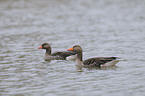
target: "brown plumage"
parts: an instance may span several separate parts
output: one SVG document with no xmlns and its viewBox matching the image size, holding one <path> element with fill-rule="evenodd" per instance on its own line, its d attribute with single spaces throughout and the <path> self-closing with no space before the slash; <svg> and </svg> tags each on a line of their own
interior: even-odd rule
<svg viewBox="0 0 145 96">
<path fill-rule="evenodd" d="M 83 61 L 84 67 L 96 67 L 100 68 L 102 66 L 100 65 L 105 65 L 107 63 L 117 59 L 117 57 L 98 57 L 94 58 L 91 58 Z"/>
<path fill-rule="evenodd" d="M 51 48 L 50 44 L 46 43 L 43 43 L 42 46 L 38 47 L 38 49 L 45 49 L 46 51 L 44 59 L 49 61 L 50 60 L 66 60 L 67 57 L 77 54 L 75 52 L 71 51 L 66 51 L 56 52 L 51 54 Z"/>
<path fill-rule="evenodd" d="M 73 51 L 77 53 L 76 66 L 78 66 L 83 67 L 81 66 L 86 67 L 92 67 L 101 68 L 102 67 L 115 65 L 116 63 L 120 61 L 121 60 L 116 58 L 118 57 L 96 57 L 88 59 L 83 61 L 82 58 L 83 54 L 82 53 L 82 48 L 78 45 L 74 45 L 76 46 L 72 46 L 74 47 L 67 50 L 69 51 Z"/>
</svg>

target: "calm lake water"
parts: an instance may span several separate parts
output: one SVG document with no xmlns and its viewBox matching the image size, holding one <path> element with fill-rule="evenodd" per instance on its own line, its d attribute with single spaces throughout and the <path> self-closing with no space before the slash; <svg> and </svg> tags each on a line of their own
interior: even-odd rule
<svg viewBox="0 0 145 96">
<path fill-rule="evenodd" d="M 0 0 L 0 96 L 89 96 L 145 96 L 145 42 L 145 0 L 139 1 L 141 0 L 79 0 L 75 1 L 71 0 Z M 87 69 L 83 69 L 83 72 L 77 72 L 75 66 L 75 62 L 71 61 L 54 60 L 50 62 L 44 61 L 43 57 L 45 52 L 44 50 L 39 50 L 37 49 L 43 42 L 47 42 L 51 44 L 53 52 L 66 50 L 76 44 L 79 44 L 83 49 L 83 59 L 100 56 L 117 56 L 125 60 L 117 63 L 117 68 L 110 68 L 105 70 Z"/>
</svg>

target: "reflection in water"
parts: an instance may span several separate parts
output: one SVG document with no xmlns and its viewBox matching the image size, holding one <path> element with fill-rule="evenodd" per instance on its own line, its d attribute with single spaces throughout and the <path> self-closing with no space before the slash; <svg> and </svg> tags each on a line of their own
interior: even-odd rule
<svg viewBox="0 0 145 96">
<path fill-rule="evenodd" d="M 14 0 L 0 0 L 0 21 L 1 19 L 0 26 L 0 73 L 0 95 L 15 95 L 22 96 L 27 95 L 34 96 L 38 95 L 42 96 L 47 95 L 57 96 L 80 95 L 86 96 L 90 95 L 94 96 L 98 95 L 102 96 L 103 95 L 128 95 L 143 96 L 145 88 L 144 79 L 144 48 L 145 50 L 144 41 L 145 37 L 144 36 L 145 25 L 144 20 L 144 1 L 141 2 L 137 1 L 125 1 L 119 0 L 115 1 L 109 0 L 108 1 L 104 0 L 97 1 L 91 0 L 86 1 L 82 0 L 79 0 L 76 2 L 65 0 L 42 0 L 44 1 L 36 0 L 18 0 L 20 1 Z M 44 51 L 36 49 L 38 46 L 45 42 L 50 43 L 53 47 L 53 52 L 58 51 L 65 51 L 72 46 L 78 44 L 83 47 L 84 59 L 89 58 L 96 56 L 117 56 L 123 59 L 128 60 L 117 63 L 117 68 L 110 69 L 112 68 L 102 70 L 94 69 L 83 68 L 83 72 L 76 72 L 75 62 L 71 61 L 56 60 L 49 62 L 43 60 Z"/>
</svg>

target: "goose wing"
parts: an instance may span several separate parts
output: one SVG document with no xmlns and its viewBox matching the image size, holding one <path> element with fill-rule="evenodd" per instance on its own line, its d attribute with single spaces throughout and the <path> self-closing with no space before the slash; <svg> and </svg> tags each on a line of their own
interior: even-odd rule
<svg viewBox="0 0 145 96">
<path fill-rule="evenodd" d="M 117 59 L 117 57 L 97 57 L 95 58 L 91 58 L 83 61 L 84 66 L 85 66 L 88 67 L 86 66 L 91 67 L 99 67 L 104 64 L 112 61 Z"/>
<path fill-rule="evenodd" d="M 57 58 L 60 59 L 58 58 L 62 59 L 66 59 L 66 57 L 73 55 L 77 54 L 76 53 L 72 51 L 63 51 L 61 52 L 56 52 L 51 54 L 51 56 L 59 57 Z"/>
</svg>

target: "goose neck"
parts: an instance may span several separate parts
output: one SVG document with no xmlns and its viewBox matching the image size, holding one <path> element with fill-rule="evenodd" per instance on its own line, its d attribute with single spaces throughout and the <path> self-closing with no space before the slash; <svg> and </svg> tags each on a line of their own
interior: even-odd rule
<svg viewBox="0 0 145 96">
<path fill-rule="evenodd" d="M 46 55 L 51 55 L 51 49 L 46 49 Z"/>
</svg>

